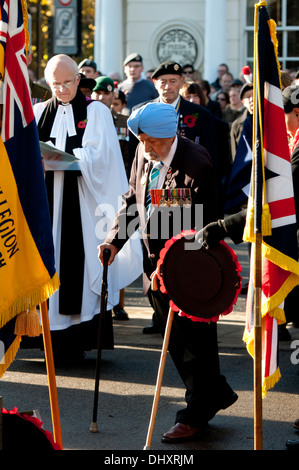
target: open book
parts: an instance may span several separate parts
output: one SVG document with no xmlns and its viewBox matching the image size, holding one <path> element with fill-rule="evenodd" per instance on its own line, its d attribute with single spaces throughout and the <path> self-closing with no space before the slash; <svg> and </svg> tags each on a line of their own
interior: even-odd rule
<svg viewBox="0 0 299 470">
<path fill-rule="evenodd" d="M 73 155 L 58 149 L 51 143 L 50 144 L 40 141 L 40 145 L 41 153 L 43 161 L 44 168 L 46 171 L 53 170 L 80 170 L 78 163 L 80 160 Z"/>
</svg>

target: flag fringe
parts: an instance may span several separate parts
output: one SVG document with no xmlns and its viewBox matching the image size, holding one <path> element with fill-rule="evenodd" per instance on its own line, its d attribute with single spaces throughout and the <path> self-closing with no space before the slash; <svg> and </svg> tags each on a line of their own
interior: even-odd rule
<svg viewBox="0 0 299 470">
<path fill-rule="evenodd" d="M 35 290 L 25 294 L 17 299 L 12 304 L 8 310 L 0 314 L 0 328 L 2 328 L 6 323 L 17 315 L 21 314 L 29 309 L 34 309 L 36 306 L 45 301 L 59 288 L 60 283 L 57 271 L 52 278 L 43 285 L 39 287 Z M 32 319 L 33 318 L 29 318 L 29 324 Z"/>
<path fill-rule="evenodd" d="M 280 85 L 280 89 L 282 90 L 281 76 L 280 69 L 281 71 L 281 65 L 278 58 L 278 46 L 277 31 L 276 26 L 277 28 L 276 22 L 272 19 L 270 18 L 268 22 L 268 23 L 270 34 L 274 48 L 274 52 L 276 60 Z"/>
<path fill-rule="evenodd" d="M 285 323 L 285 318 L 281 313 L 283 310 L 278 307 L 292 290 L 295 286 L 299 284 L 299 266 L 298 262 L 294 259 L 287 256 L 269 245 L 263 241 L 262 244 L 262 256 L 264 257 L 274 264 L 278 266 L 282 269 L 291 273 L 286 280 L 279 290 L 278 290 L 262 304 L 261 308 L 262 318 L 265 314 L 269 313 L 269 315 L 274 316 L 281 323 Z M 274 314 L 270 313 L 274 311 Z"/>
<path fill-rule="evenodd" d="M 272 388 L 273 388 L 276 383 L 280 380 L 281 376 L 280 370 L 278 366 L 276 370 L 272 375 L 265 377 L 263 377 L 262 388 L 262 398 L 265 398 L 267 395 L 267 391 Z M 246 344 L 246 347 L 248 352 L 253 359 L 254 357 L 254 331 L 248 332 L 250 331 L 245 330 L 243 336 L 243 340 Z M 268 314 L 271 315 L 271 313 Z"/>
<path fill-rule="evenodd" d="M 284 270 L 292 272 L 297 278 L 297 285 L 299 282 L 299 266 L 298 262 L 294 259 L 289 257 L 281 252 L 277 250 L 273 247 L 270 247 L 263 239 L 262 244 L 262 255 L 270 261 L 280 267 Z"/>
<path fill-rule="evenodd" d="M 5 354 L 4 359 L 3 357 L 4 364 L 0 364 L 0 378 L 1 378 L 14 360 L 19 349 L 21 341 L 21 336 L 17 336 L 12 344 L 8 349 Z"/>
<path fill-rule="evenodd" d="M 264 377 L 262 385 L 262 398 L 265 398 L 267 395 L 267 391 L 275 386 L 275 384 L 279 381 L 281 377 L 281 373 L 279 367 L 278 367 L 275 372 L 271 375 L 266 377 Z"/>
<path fill-rule="evenodd" d="M 25 46 L 26 56 L 29 52 L 30 41 L 29 28 L 29 21 L 27 5 L 27 0 L 21 0 L 21 2 L 23 17 L 24 30 L 25 38 Z"/>
</svg>

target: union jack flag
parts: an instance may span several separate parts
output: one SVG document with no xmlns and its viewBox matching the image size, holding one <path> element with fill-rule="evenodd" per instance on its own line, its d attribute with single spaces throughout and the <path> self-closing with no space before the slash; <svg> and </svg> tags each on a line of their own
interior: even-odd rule
<svg viewBox="0 0 299 470">
<path fill-rule="evenodd" d="M 284 300 L 288 294 L 299 282 L 299 268 L 297 256 L 296 218 L 291 167 L 280 81 L 280 76 L 277 52 L 276 23 L 269 17 L 266 6 L 255 5 L 256 19 L 255 28 L 258 32 L 256 36 L 254 67 L 254 102 L 253 125 L 253 152 L 251 185 L 244 239 L 251 242 L 253 247 L 256 240 L 256 234 L 262 234 L 261 253 L 261 304 L 263 396 L 267 395 L 267 390 L 273 387 L 280 377 L 278 362 L 278 323 L 285 323 Z M 252 248 L 250 280 L 247 301 L 247 319 L 244 337 L 249 353 L 254 356 L 253 278 L 256 265 Z"/>
<path fill-rule="evenodd" d="M 31 315 L 37 305 L 47 300 L 58 287 L 59 282 L 54 263 L 54 250 L 49 210 L 44 179 L 38 135 L 32 106 L 26 55 L 29 41 L 26 25 L 28 19 L 26 0 L 0 0 L 0 126 L 1 130 L 0 143 L 0 205 L 1 209 L 0 266 L 0 341 L 4 348 L 4 358 L 0 357 L 0 378 L 16 355 L 22 334 L 35 335 L 41 333 L 38 316 L 35 314 L 35 322 L 31 323 L 33 319 Z M 33 324 L 38 329 L 34 332 L 28 326 Z"/>
<path fill-rule="evenodd" d="M 1 135 L 4 142 L 14 136 L 21 123 L 24 128 L 34 119 L 33 109 L 31 105 L 31 97 L 25 47 L 25 33 L 22 7 L 19 1 L 13 0 L 1 0 L 0 42 L 5 58 L 5 74 L 2 72 L 4 76 L 3 89 L 3 96 L 5 96 L 5 100 L 3 104 L 2 123 L 2 130 Z"/>
</svg>

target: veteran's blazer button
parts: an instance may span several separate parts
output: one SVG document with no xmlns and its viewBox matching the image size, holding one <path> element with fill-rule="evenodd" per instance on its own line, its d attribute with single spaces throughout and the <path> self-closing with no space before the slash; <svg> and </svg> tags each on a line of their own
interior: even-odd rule
<svg viewBox="0 0 299 470">
<path fill-rule="evenodd" d="M 150 254 L 151 259 L 152 258 L 155 258 L 155 254 Z"/>
</svg>

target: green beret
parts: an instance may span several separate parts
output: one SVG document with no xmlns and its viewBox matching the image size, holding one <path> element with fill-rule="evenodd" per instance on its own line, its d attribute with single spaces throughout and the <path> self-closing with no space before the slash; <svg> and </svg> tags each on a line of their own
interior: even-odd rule
<svg viewBox="0 0 299 470">
<path fill-rule="evenodd" d="M 110 77 L 106 76 L 100 76 L 95 79 L 96 83 L 95 88 L 94 86 L 93 91 L 99 91 L 101 90 L 105 91 L 110 92 L 114 91 L 114 82 Z"/>
<path fill-rule="evenodd" d="M 158 66 L 158 67 L 153 73 L 151 77 L 153 79 L 157 79 L 159 76 L 169 74 L 182 76 L 183 70 L 181 66 L 181 65 L 176 62 L 172 61 L 167 61 L 162 63 Z"/>
</svg>

